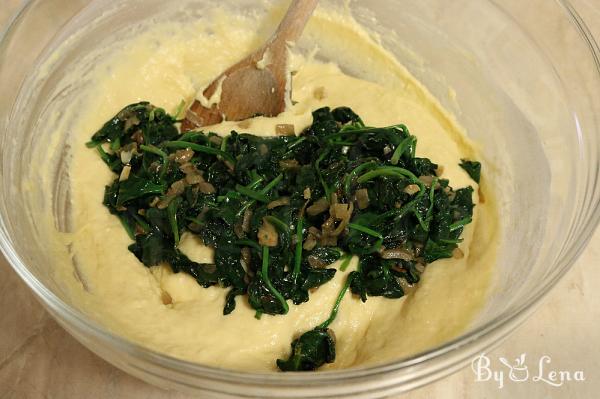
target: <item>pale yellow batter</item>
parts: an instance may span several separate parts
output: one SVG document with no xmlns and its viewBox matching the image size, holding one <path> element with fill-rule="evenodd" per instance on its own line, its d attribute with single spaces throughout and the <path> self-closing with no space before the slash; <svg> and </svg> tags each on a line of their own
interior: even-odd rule
<svg viewBox="0 0 600 399">
<path fill-rule="evenodd" d="M 258 46 L 263 39 L 254 35 L 256 23 L 253 17 L 233 16 L 217 11 L 209 19 L 187 24 L 155 24 L 139 31 L 133 39 L 98 50 L 106 55 L 87 72 L 90 83 L 78 99 L 77 115 L 71 123 L 73 153 L 71 175 L 72 234 L 63 234 L 77 267 L 67 262 L 56 272 L 79 307 L 113 331 L 150 348 L 180 358 L 218 367 L 254 371 L 275 370 L 275 359 L 288 356 L 292 339 L 326 320 L 346 274 L 339 271 L 333 280 L 312 293 L 310 301 L 300 306 L 291 305 L 289 314 L 282 316 L 264 316 L 258 321 L 244 297 L 238 297 L 236 310 L 229 316 L 222 315 L 226 290 L 215 287 L 204 289 L 186 274 L 173 275 L 168 267 L 145 268 L 127 249 L 130 240 L 118 220 L 102 204 L 104 188 L 114 177 L 94 152 L 83 145 L 103 123 L 127 104 L 144 99 L 173 113 L 182 99 L 190 103 L 200 89 L 227 67 Z M 350 106 L 369 124 L 378 127 L 404 122 L 418 139 L 417 155 L 431 158 L 444 167 L 444 176 L 457 188 L 475 184 L 459 166 L 460 158 L 477 158 L 471 145 L 454 121 L 413 77 L 347 16 L 319 11 L 309 25 L 306 35 L 328 57 L 348 65 L 355 61 L 354 71 L 366 66 L 365 80 L 343 74 L 337 65 L 317 62 L 310 56 L 293 56 L 293 98 L 295 105 L 276 119 L 256 118 L 247 125 L 227 122 L 207 129 L 224 135 L 233 129 L 256 134 L 274 135 L 276 123 L 294 123 L 297 133 L 311 123 L 311 111 L 322 106 Z M 484 302 L 494 260 L 495 212 L 490 194 L 486 192 L 486 203 L 476 206 L 474 222 L 466 229 L 461 247 L 465 258 L 438 261 L 428 267 L 416 292 L 401 301 L 372 297 L 365 303 L 347 294 L 339 314 L 332 327 L 337 338 L 337 361 L 325 368 L 351 367 L 401 358 L 438 345 L 460 333 L 473 318 Z M 180 248 L 197 261 L 210 260 L 211 254 L 194 237 L 186 236 Z M 71 74 L 74 81 L 90 65 L 82 65 Z M 172 298 L 173 304 L 163 305 L 164 291 Z M 347 55 L 356 50 L 362 54 L 353 61 Z M 277 19 L 277 11 L 270 18 Z"/>
</svg>

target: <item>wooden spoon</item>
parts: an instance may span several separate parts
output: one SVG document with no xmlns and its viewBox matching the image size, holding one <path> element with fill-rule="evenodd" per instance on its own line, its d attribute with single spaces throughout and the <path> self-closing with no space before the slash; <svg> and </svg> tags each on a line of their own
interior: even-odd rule
<svg viewBox="0 0 600 399">
<path fill-rule="evenodd" d="M 319 0 L 293 0 L 283 20 L 275 33 L 264 46 L 243 60 L 228 69 L 210 84 L 203 92 L 204 99 L 210 99 L 220 89 L 220 103 L 211 105 L 208 101 L 200 101 L 196 100 L 186 114 L 186 118 L 182 124 L 182 131 L 188 131 L 204 126 L 220 123 L 224 120 L 239 121 L 258 115 L 270 117 L 276 116 L 284 111 L 291 92 L 291 77 L 288 71 L 288 48 L 289 44 L 297 41 L 302 33 Z"/>
</svg>

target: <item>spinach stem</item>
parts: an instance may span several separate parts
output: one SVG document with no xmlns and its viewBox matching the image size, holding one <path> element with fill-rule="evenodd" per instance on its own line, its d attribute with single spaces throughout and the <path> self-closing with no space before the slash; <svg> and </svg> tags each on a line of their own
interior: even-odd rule
<svg viewBox="0 0 600 399">
<path fill-rule="evenodd" d="M 327 148 L 320 156 L 315 163 L 315 169 L 316 171 L 321 184 L 325 192 L 326 197 L 329 202 L 331 199 L 331 194 L 329 186 L 328 186 L 323 177 L 320 167 L 320 162 L 324 160 L 325 157 L 329 155 L 330 151 L 330 148 Z"/>
<path fill-rule="evenodd" d="M 348 227 L 362 232 L 374 237 L 381 239 L 383 239 L 383 238 L 382 234 L 367 227 L 358 224 L 352 223 L 348 223 Z"/>
<path fill-rule="evenodd" d="M 121 139 L 119 138 L 118 137 L 115 141 L 111 142 L 110 147 L 110 149 L 114 152 L 116 152 L 121 146 Z"/>
<path fill-rule="evenodd" d="M 373 250 L 378 250 L 381 246 L 384 240 L 382 234 L 369 228 L 368 227 L 353 223 L 348 223 L 348 227 L 355 230 L 360 231 L 364 233 L 373 237 L 377 238 L 377 241 L 369 248 Z"/>
<path fill-rule="evenodd" d="M 356 119 L 352 120 L 352 123 L 349 123 L 345 125 L 341 128 L 342 131 L 347 130 L 356 130 L 365 128 L 365 125 L 363 121 L 360 117 L 356 116 Z"/>
<path fill-rule="evenodd" d="M 414 206 L 416 202 L 416 200 L 414 200 L 406 204 L 399 209 L 393 209 L 381 215 L 380 216 L 381 219 L 386 219 L 390 217 L 401 218 L 407 214 L 409 212 L 414 210 Z"/>
<path fill-rule="evenodd" d="M 135 213 L 131 213 L 132 217 L 136 220 L 137 224 L 141 227 L 144 232 L 144 233 L 148 233 L 150 230 L 150 226 L 144 221 L 142 217 Z"/>
<path fill-rule="evenodd" d="M 97 145 L 96 148 L 101 158 L 109 168 L 110 169 L 114 171 L 117 167 L 121 165 L 121 162 L 119 158 L 114 159 L 116 160 L 111 160 L 111 156 L 107 154 L 101 145 Z"/>
<path fill-rule="evenodd" d="M 226 195 L 225 195 L 217 197 L 217 202 L 220 203 L 225 201 L 228 200 L 242 199 L 242 194 L 238 192 L 229 191 Z"/>
<path fill-rule="evenodd" d="M 329 141 L 348 135 L 356 134 L 379 133 L 389 132 L 392 131 L 396 132 L 400 131 L 400 133 L 405 134 L 409 131 L 406 126 L 402 124 L 386 127 L 382 128 L 368 127 L 357 129 L 349 128 L 343 129 L 339 132 L 328 136 Z"/>
<path fill-rule="evenodd" d="M 235 165 L 235 159 L 229 154 L 219 149 L 214 148 L 186 141 L 179 140 L 177 141 L 168 141 L 164 143 L 165 147 L 170 148 L 191 149 L 195 151 L 217 156 L 219 156 Z"/>
<path fill-rule="evenodd" d="M 266 195 L 267 194 L 275 187 L 280 183 L 283 178 L 283 174 L 280 174 L 274 179 L 266 186 L 261 190 L 260 191 L 261 193 Z"/>
<path fill-rule="evenodd" d="M 184 99 L 182 99 L 176 109 L 173 117 L 176 121 L 179 120 L 180 120 L 180 118 L 184 116 L 183 113 L 186 103 Z"/>
<path fill-rule="evenodd" d="M 355 168 L 345 177 L 344 186 L 345 191 L 347 198 L 350 198 L 351 190 L 352 179 L 358 174 L 364 170 L 367 169 L 377 166 L 377 162 L 373 160 L 366 163 L 364 163 Z"/>
<path fill-rule="evenodd" d="M 226 153 L 227 147 L 227 143 L 230 136 L 226 136 L 222 138 L 221 147 L 220 145 L 220 150 L 225 153 Z"/>
<path fill-rule="evenodd" d="M 306 137 L 300 137 L 295 141 L 287 146 L 287 150 L 289 151 L 297 146 L 306 140 Z"/>
<path fill-rule="evenodd" d="M 250 240 L 239 240 L 234 242 L 236 245 L 240 245 L 254 248 L 255 249 L 260 252 L 262 248 L 261 247 L 257 242 Z"/>
<path fill-rule="evenodd" d="M 283 174 L 279 174 L 276 178 L 272 180 L 269 184 L 259 191 L 260 194 L 266 195 L 274 188 L 280 183 L 283 178 Z M 245 204 L 245 205 L 241 207 L 240 211 L 238 212 L 238 216 L 244 214 L 245 211 L 256 203 L 256 200 L 253 199 Z"/>
<path fill-rule="evenodd" d="M 178 141 L 185 142 L 193 142 L 199 139 L 203 142 L 208 142 L 208 140 L 204 133 L 200 132 L 191 131 L 185 133 L 179 137 Z"/>
<path fill-rule="evenodd" d="M 156 147 L 152 145 L 140 145 L 140 149 L 146 152 L 152 153 L 161 157 L 163 161 L 163 165 L 161 169 L 160 174 L 161 179 L 164 177 L 168 169 L 169 159 L 167 154 L 163 151 Z"/>
<path fill-rule="evenodd" d="M 162 157 L 164 161 L 168 160 L 168 155 L 157 147 L 152 145 L 142 145 L 144 144 L 140 145 L 140 149 L 141 149 L 146 152 L 152 153 L 154 154 Z"/>
<path fill-rule="evenodd" d="M 472 222 L 472 217 L 468 217 L 463 219 L 462 219 L 454 223 L 449 226 L 450 232 L 456 231 L 457 230 Z"/>
<path fill-rule="evenodd" d="M 274 216 L 270 215 L 263 218 L 276 227 L 276 228 L 280 233 L 284 233 L 289 234 L 290 229 L 288 225 L 278 218 Z"/>
<path fill-rule="evenodd" d="M 324 329 L 328 328 L 333 321 L 334 321 L 337 316 L 341 302 L 342 301 L 356 274 L 353 272 L 347 277 L 346 281 L 339 294 L 337 298 L 334 306 L 328 319 L 317 327 L 317 329 Z"/>
<path fill-rule="evenodd" d="M 171 229 L 173 233 L 176 248 L 179 244 L 180 238 L 178 225 L 177 218 L 177 211 L 181 201 L 181 197 L 176 199 L 172 200 L 169 204 L 167 208 L 167 212 Z"/>
<path fill-rule="evenodd" d="M 263 254 L 261 274 L 266 285 L 268 289 L 275 297 L 281 304 L 284 310 L 283 314 L 287 314 L 289 310 L 289 307 L 285 299 L 277 289 L 273 286 L 271 282 L 268 274 L 269 264 L 269 246 L 263 246 L 263 251 L 262 256 Z"/>
<path fill-rule="evenodd" d="M 340 146 L 351 146 L 355 145 L 355 143 L 346 141 L 335 141 L 330 143 L 331 145 Z"/>
<path fill-rule="evenodd" d="M 259 176 L 249 184 L 245 187 L 252 190 L 255 190 L 264 180 L 264 178 L 260 176 Z"/>
<path fill-rule="evenodd" d="M 386 166 L 381 166 L 363 175 L 358 179 L 358 183 L 364 183 L 373 179 L 384 176 L 397 177 L 404 177 L 410 179 L 412 182 L 420 187 L 420 191 L 424 191 L 424 184 L 413 173 L 406 169 L 398 167 Z"/>
<path fill-rule="evenodd" d="M 433 216 L 434 201 L 435 195 L 435 191 L 438 180 L 437 176 L 436 178 L 434 178 L 431 184 L 429 196 L 430 205 L 428 209 L 425 222 L 425 227 L 426 225 L 425 231 L 429 231 L 430 224 Z"/>
<path fill-rule="evenodd" d="M 345 272 L 350 264 L 350 263 L 352 259 L 353 255 L 349 253 L 349 254 L 344 255 L 343 259 L 342 257 L 342 262 L 340 266 L 340 271 Z"/>
<path fill-rule="evenodd" d="M 235 188 L 238 192 L 245 196 L 253 199 L 260 202 L 266 203 L 270 202 L 269 198 L 264 194 L 258 191 L 253 190 L 241 185 L 237 184 Z"/>
<path fill-rule="evenodd" d="M 458 244 L 463 242 L 463 241 L 462 237 L 461 239 L 439 239 L 440 242 L 448 244 Z"/>
<path fill-rule="evenodd" d="M 297 223 L 296 236 L 297 242 L 296 244 L 294 270 L 293 268 L 292 278 L 293 284 L 296 285 L 297 283 L 297 279 L 299 275 L 301 266 L 303 246 L 303 219 L 299 218 Z"/>
<path fill-rule="evenodd" d="M 111 161 L 110 157 L 106 152 L 102 146 L 103 145 L 97 145 L 96 148 L 100 156 L 105 163 L 107 163 L 107 165 L 110 165 Z"/>
<path fill-rule="evenodd" d="M 412 158 L 413 154 L 414 145 L 416 144 L 416 139 L 414 136 L 410 136 L 405 139 L 399 144 L 394 152 L 392 157 L 390 161 L 392 165 L 397 165 L 400 159 L 407 149 L 409 150 L 409 154 Z"/>
<path fill-rule="evenodd" d="M 196 217 L 197 218 L 186 217 L 186 220 L 199 226 L 200 227 L 204 226 L 206 222 L 204 220 L 200 220 L 200 219 Z"/>
<path fill-rule="evenodd" d="M 379 216 L 380 219 L 386 219 L 390 217 L 394 217 L 394 218 L 398 219 L 403 217 L 410 212 L 413 212 L 419 223 L 424 230 L 425 231 L 429 231 L 429 228 L 427 224 L 423 219 L 421 215 L 415 209 L 418 199 L 420 199 L 421 195 L 418 195 L 417 198 L 407 204 L 406 204 L 399 209 L 393 209 Z"/>
<path fill-rule="evenodd" d="M 162 160 L 166 160 L 168 159 L 168 155 L 163 151 L 156 147 L 152 145 L 140 145 L 140 149 L 141 149 L 146 152 L 152 153 L 156 155 L 160 156 L 164 159 Z"/>
</svg>

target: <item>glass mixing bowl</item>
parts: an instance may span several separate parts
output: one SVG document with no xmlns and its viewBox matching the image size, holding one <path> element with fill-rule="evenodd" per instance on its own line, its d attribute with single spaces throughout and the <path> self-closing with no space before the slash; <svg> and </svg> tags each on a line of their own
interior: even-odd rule
<svg viewBox="0 0 600 399">
<path fill-rule="evenodd" d="M 69 232 L 69 149 L 49 155 L 47 164 L 35 164 L 29 155 L 39 147 L 41 127 L 48 119 L 47 104 L 65 96 L 77 87 L 59 89 L 62 75 L 69 73 L 69 66 L 118 29 L 159 15 L 166 5 L 163 0 L 33 0 L 26 3 L 0 41 L 0 216 L 0 247 L 12 266 L 61 325 L 87 347 L 116 366 L 150 383 L 215 397 L 382 397 L 406 391 L 440 378 L 461 368 L 476 354 L 489 349 L 500 342 L 526 318 L 544 296 L 568 270 L 587 243 L 598 222 L 599 170 L 598 165 L 600 122 L 594 111 L 600 109 L 599 48 L 573 7 L 566 1 L 478 0 L 357 0 L 350 3 L 358 20 L 379 34 L 381 42 L 449 108 L 479 145 L 486 161 L 486 179 L 497 187 L 502 229 L 497 270 L 487 305 L 465 333 L 450 342 L 410 358 L 368 368 L 301 374 L 262 374 L 227 371 L 181 361 L 146 349 L 109 332 L 73 304 L 53 275 L 53 260 L 32 216 L 32 207 L 50 201 L 57 230 Z M 52 193 L 22 185 L 24 178 L 41 169 L 50 170 Z M 231 0 L 240 12 L 265 8 L 265 1 Z M 190 1 L 190 16 L 217 1 Z M 59 44 L 65 49 L 61 58 L 51 57 Z M 66 144 L 68 131 L 52 138 Z M 40 65 L 45 65 L 45 74 L 40 74 Z"/>
</svg>

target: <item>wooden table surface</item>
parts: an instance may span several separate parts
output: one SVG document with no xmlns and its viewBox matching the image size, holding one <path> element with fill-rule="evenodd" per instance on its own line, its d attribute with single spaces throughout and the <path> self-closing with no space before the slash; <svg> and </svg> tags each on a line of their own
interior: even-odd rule
<svg viewBox="0 0 600 399">
<path fill-rule="evenodd" d="M 496 363 L 500 356 L 514 360 L 520 353 L 527 353 L 528 359 L 536 360 L 547 354 L 553 360 L 550 367 L 557 370 L 584 371 L 585 382 L 571 381 L 558 388 L 544 383 L 517 383 L 508 381 L 501 390 L 495 382 L 477 382 L 471 369 L 467 368 L 449 377 L 407 395 L 408 398 L 498 398 L 591 398 L 600 396 L 600 283 L 600 233 L 597 233 L 588 248 L 573 269 L 545 301 L 544 305 L 508 340 L 488 356 Z M 185 394 L 163 391 L 127 375 L 96 356 L 68 335 L 44 310 L 0 255 L 0 399 L 58 398 L 62 399 L 99 398 L 188 398 Z M 600 38 L 600 0 L 572 0 L 576 7 L 588 22 L 596 36 Z M 16 0 L 0 0 L 0 32 L 20 3 Z M 552 1 L 548 0 L 525 0 L 530 1 Z"/>
</svg>

